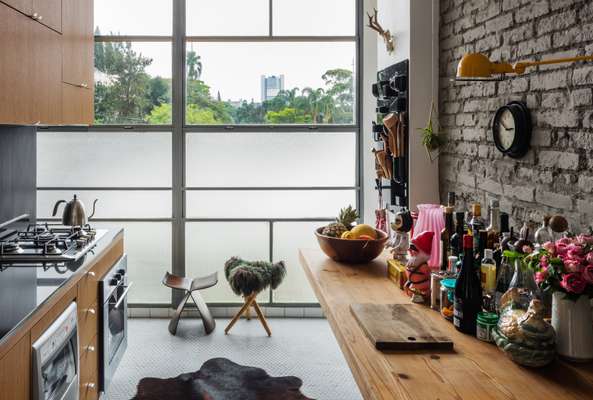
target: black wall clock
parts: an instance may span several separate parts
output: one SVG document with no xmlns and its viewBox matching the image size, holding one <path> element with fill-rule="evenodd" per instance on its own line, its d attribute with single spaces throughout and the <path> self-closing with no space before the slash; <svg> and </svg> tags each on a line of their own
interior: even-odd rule
<svg viewBox="0 0 593 400">
<path fill-rule="evenodd" d="M 492 130 L 494 142 L 497 149 L 504 154 L 514 158 L 521 158 L 528 152 L 530 143 L 532 130 L 532 124 L 530 114 L 528 108 L 523 102 L 513 101 L 498 109 L 494 117 Z"/>
</svg>

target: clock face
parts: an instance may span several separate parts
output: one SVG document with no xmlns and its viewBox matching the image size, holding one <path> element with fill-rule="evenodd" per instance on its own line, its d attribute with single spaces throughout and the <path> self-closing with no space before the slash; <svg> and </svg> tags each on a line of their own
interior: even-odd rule
<svg viewBox="0 0 593 400">
<path fill-rule="evenodd" d="M 497 127 L 499 140 L 502 147 L 506 150 L 510 149 L 515 139 L 516 133 L 516 125 L 514 117 L 509 109 L 504 109 L 500 116 Z"/>
</svg>

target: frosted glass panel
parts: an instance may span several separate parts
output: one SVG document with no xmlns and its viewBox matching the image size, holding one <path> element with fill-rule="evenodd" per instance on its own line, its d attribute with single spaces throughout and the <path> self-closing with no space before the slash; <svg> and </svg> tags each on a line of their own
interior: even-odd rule
<svg viewBox="0 0 593 400">
<path fill-rule="evenodd" d="M 264 133 L 223 133 L 193 133 L 187 135 L 187 186 L 202 186 L 217 187 L 230 186 L 273 187 L 292 186 L 354 186 L 355 182 L 356 138 L 355 133 L 282 133 L 278 132 Z"/>
<path fill-rule="evenodd" d="M 42 190 L 37 192 L 37 216 L 41 218 L 50 218 L 55 202 L 61 199 L 70 200 L 74 193 L 84 203 L 87 213 L 87 217 L 91 215 L 93 200 L 98 199 L 94 218 L 170 218 L 172 214 L 172 198 L 171 191 L 75 191 L 70 190 L 64 191 L 48 191 Z M 64 206 L 61 205 L 57 215 L 59 218 Z"/>
<path fill-rule="evenodd" d="M 218 0 L 214 1 L 210 0 L 187 0 L 186 23 L 187 35 L 194 36 L 204 35 L 213 36 L 240 35 L 246 36 L 263 35 L 268 35 L 269 26 L 269 22 L 268 0 Z"/>
<path fill-rule="evenodd" d="M 354 0 L 300 0 L 296 1 L 284 0 L 273 0 L 273 35 L 280 36 L 298 35 L 307 36 L 344 35 L 355 35 L 355 16 L 356 6 Z"/>
<path fill-rule="evenodd" d="M 135 283 L 130 291 L 128 302 L 133 303 L 171 303 L 171 290 L 163 286 L 161 281 L 166 271 L 171 271 L 171 223 L 139 222 L 114 223 L 110 222 L 95 222 L 93 226 L 112 228 L 116 226 L 124 227 L 124 241 L 125 251 L 128 256 L 128 268 L 129 280 Z"/>
<path fill-rule="evenodd" d="M 284 260 L 287 268 L 287 276 L 283 283 L 277 290 L 273 291 L 274 301 L 286 303 L 295 302 L 311 302 L 316 303 L 317 299 L 300 264 L 298 252 L 298 248 L 308 248 L 319 249 L 318 244 L 313 232 L 317 228 L 325 224 L 322 222 L 288 222 L 286 223 L 274 223 L 274 247 L 273 252 L 275 261 Z"/>
<path fill-rule="evenodd" d="M 356 192 L 352 190 L 314 191 L 294 191 L 290 190 L 278 191 L 265 191 L 187 191 L 186 196 L 186 203 L 187 216 L 191 218 L 321 218 L 334 218 L 342 207 L 356 204 Z"/>
<path fill-rule="evenodd" d="M 238 256 L 247 260 L 269 260 L 269 231 L 267 223 L 213 222 L 186 223 L 186 275 L 192 277 L 205 276 L 218 270 L 219 284 L 201 292 L 206 302 L 226 302 L 233 303 L 242 302 L 242 299 L 234 294 L 226 281 L 224 274 L 224 262 L 233 256 Z M 269 302 L 269 291 L 258 296 L 258 301 L 264 303 Z"/>
<path fill-rule="evenodd" d="M 128 133 L 106 132 L 65 132 L 59 133 L 45 132 L 37 134 L 37 185 L 43 187 L 170 187 L 172 179 L 172 150 L 170 133 L 150 133 L 132 132 Z"/>
<path fill-rule="evenodd" d="M 173 0 L 94 0 L 94 21 L 96 29 L 102 35 L 172 35 L 172 8 Z"/>
</svg>

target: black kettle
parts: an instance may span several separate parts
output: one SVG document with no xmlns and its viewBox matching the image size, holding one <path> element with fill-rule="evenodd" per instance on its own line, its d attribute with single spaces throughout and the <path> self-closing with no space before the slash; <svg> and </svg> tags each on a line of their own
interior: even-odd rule
<svg viewBox="0 0 593 400">
<path fill-rule="evenodd" d="M 62 218 L 62 224 L 66 226 L 83 226 L 87 224 L 88 219 L 92 218 L 95 213 L 95 209 L 98 199 L 94 199 L 93 205 L 92 214 L 87 218 L 84 204 L 74 195 L 72 200 L 68 202 L 65 200 L 61 200 L 57 201 L 54 207 L 52 216 L 56 216 L 58 211 L 59 206 L 62 202 L 66 204 L 63 211 Z"/>
</svg>

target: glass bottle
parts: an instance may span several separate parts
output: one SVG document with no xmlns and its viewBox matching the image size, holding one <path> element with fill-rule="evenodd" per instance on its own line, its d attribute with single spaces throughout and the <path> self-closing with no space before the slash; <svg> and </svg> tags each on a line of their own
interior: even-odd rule
<svg viewBox="0 0 593 400">
<path fill-rule="evenodd" d="M 509 214 L 505 212 L 500 212 L 500 232 L 510 232 L 509 227 Z"/>
<path fill-rule="evenodd" d="M 462 244 L 463 236 L 465 232 L 465 216 L 464 212 L 456 212 L 455 215 L 456 224 L 455 227 L 455 233 L 451 236 L 450 243 L 451 251 L 453 255 L 459 258 L 462 251 Z"/>
<path fill-rule="evenodd" d="M 442 271 L 446 271 L 448 263 L 449 249 L 450 238 L 453 234 L 453 208 L 449 206 L 444 208 L 444 215 L 445 225 L 440 234 L 440 256 L 441 254 L 440 269 Z"/>
<path fill-rule="evenodd" d="M 481 216 L 481 207 L 480 203 L 474 203 L 472 207 L 472 218 L 469 223 L 469 224 L 473 238 L 473 249 L 474 253 L 478 253 L 479 243 L 479 232 L 484 229 L 485 229 L 485 225 L 484 221 Z"/>
<path fill-rule="evenodd" d="M 543 218 L 542 226 L 536 230 L 535 235 L 535 243 L 542 245 L 547 242 L 553 240 L 552 237 L 552 232 L 550 226 L 549 228 L 549 224 L 550 216 L 545 215 Z"/>
<path fill-rule="evenodd" d="M 486 229 L 488 235 L 486 248 L 494 249 L 499 240 L 499 236 L 501 231 L 500 224 L 500 212 L 499 203 L 497 199 L 492 199 L 490 203 L 490 221 L 489 225 Z"/>
<path fill-rule="evenodd" d="M 463 249 L 464 253 L 462 266 L 455 286 L 454 309 L 454 325 L 456 329 L 464 333 L 475 335 L 477 322 L 477 316 L 482 307 L 482 291 L 479 276 L 475 273 L 473 251 L 473 238 L 469 235 L 464 235 L 463 240 Z"/>
<path fill-rule="evenodd" d="M 499 312 L 500 310 L 500 300 L 503 295 L 508 291 L 514 272 L 513 267 L 511 263 L 508 258 L 503 256 L 501 261 L 499 270 L 497 272 L 496 284 L 495 293 L 495 303 L 496 311 Z"/>
<path fill-rule="evenodd" d="M 496 288 L 496 264 L 493 257 L 493 249 L 485 249 L 483 258 L 481 261 L 480 270 L 480 274 L 482 287 L 484 294 L 492 295 Z"/>
<path fill-rule="evenodd" d="M 526 267 L 525 268 L 522 261 L 519 257 L 514 260 L 514 273 L 508 288 L 517 288 L 519 292 L 520 302 L 521 306 L 527 309 L 531 300 L 535 297 L 538 297 L 538 288 L 534 278 L 534 273 Z"/>
</svg>

